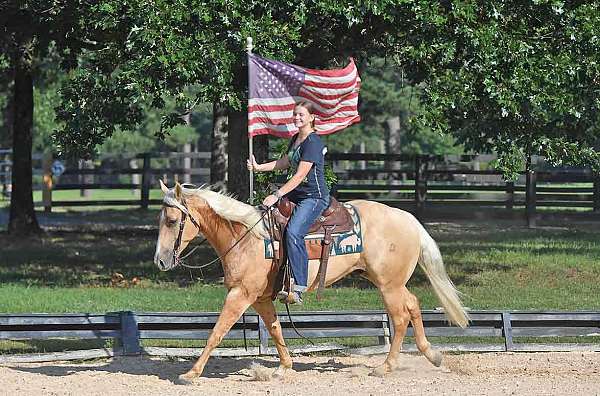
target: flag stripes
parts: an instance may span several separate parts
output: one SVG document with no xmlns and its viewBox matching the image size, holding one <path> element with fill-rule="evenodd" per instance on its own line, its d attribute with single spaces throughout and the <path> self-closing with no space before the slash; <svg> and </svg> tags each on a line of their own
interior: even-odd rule
<svg viewBox="0 0 600 396">
<path fill-rule="evenodd" d="M 263 58 L 253 55 L 249 55 L 250 78 L 248 112 L 248 136 L 267 134 L 284 137 L 292 137 L 297 131 L 293 119 L 293 110 L 297 102 L 306 101 L 312 103 L 316 117 L 315 126 L 318 134 L 331 134 L 361 120 L 358 111 L 358 95 L 360 87 L 360 78 L 353 60 L 343 69 L 327 70 L 309 69 Z"/>
</svg>

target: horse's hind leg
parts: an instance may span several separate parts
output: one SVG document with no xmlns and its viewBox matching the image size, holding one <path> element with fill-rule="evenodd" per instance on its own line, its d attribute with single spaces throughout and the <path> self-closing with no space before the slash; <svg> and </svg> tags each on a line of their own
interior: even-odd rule
<svg viewBox="0 0 600 396">
<path fill-rule="evenodd" d="M 405 302 L 406 297 L 404 291 L 406 291 L 405 287 L 387 288 L 381 292 L 386 309 L 393 322 L 394 330 L 394 335 L 390 347 L 388 355 L 384 363 L 375 369 L 372 374 L 378 376 L 384 375 L 394 370 L 397 366 L 397 362 L 398 358 L 409 321 L 411 316 Z"/>
<path fill-rule="evenodd" d="M 429 361 L 437 367 L 441 366 L 442 358 L 442 354 L 438 351 L 431 348 L 431 345 L 426 338 L 419 303 L 417 297 L 406 289 L 406 306 L 409 311 L 416 343 L 419 350 Z"/>
<path fill-rule="evenodd" d="M 271 299 L 266 301 L 258 301 L 253 304 L 254 308 L 263 320 L 274 342 L 278 352 L 280 360 L 280 365 L 273 374 L 273 377 L 282 378 L 287 370 L 292 368 L 292 361 L 282 333 L 282 329 L 276 313 L 275 308 Z"/>
</svg>

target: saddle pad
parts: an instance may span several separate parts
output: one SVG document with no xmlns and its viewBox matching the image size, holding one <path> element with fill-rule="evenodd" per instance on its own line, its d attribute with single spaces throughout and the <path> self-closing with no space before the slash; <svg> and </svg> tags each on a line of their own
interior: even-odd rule
<svg viewBox="0 0 600 396">
<path fill-rule="evenodd" d="M 330 256 L 360 253 L 363 249 L 360 216 L 354 207 L 351 204 L 343 203 L 344 207 L 349 211 L 354 224 L 353 231 L 342 233 L 333 233 L 331 247 Z M 310 234 L 305 237 L 305 242 L 310 259 L 321 259 L 322 242 L 324 234 L 320 234 Z M 276 251 L 280 250 L 278 241 L 271 242 L 271 239 L 264 239 L 265 249 L 265 258 L 269 259 L 273 259 L 273 245 Z"/>
</svg>

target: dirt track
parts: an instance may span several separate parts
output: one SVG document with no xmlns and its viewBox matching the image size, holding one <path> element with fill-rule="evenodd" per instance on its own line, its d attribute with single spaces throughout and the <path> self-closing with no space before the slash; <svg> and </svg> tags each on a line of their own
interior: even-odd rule
<svg viewBox="0 0 600 396">
<path fill-rule="evenodd" d="M 369 376 L 371 369 L 383 361 L 383 356 L 319 357 L 311 356 L 295 357 L 295 372 L 289 372 L 285 380 L 255 381 L 249 366 L 254 362 L 268 367 L 272 371 L 277 364 L 274 358 L 211 358 L 204 376 L 191 385 L 175 385 L 172 381 L 191 366 L 192 361 L 174 361 L 143 358 L 120 358 L 111 360 L 82 363 L 55 363 L 8 365 L 0 368 L 0 389 L 3 394 L 36 394 L 53 395 L 57 394 L 130 395 L 134 394 L 145 395 L 239 394 L 248 395 L 328 395 L 345 394 L 376 395 L 391 394 L 414 395 L 429 393 L 434 394 L 505 395 L 600 395 L 600 353 L 552 353 L 520 354 L 502 353 L 447 355 L 441 368 L 435 368 L 421 356 L 403 355 L 401 365 L 398 370 L 384 378 Z"/>
</svg>

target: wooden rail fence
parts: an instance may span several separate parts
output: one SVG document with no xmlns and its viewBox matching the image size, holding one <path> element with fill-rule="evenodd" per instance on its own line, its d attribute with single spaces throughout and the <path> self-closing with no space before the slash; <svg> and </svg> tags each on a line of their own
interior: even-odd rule
<svg viewBox="0 0 600 396">
<path fill-rule="evenodd" d="M 539 207 L 591 209 L 595 212 L 600 212 L 600 174 L 584 168 L 572 169 L 554 169 L 543 165 L 543 159 L 536 158 L 539 170 L 521 173 L 517 182 L 503 180 L 500 173 L 489 166 L 490 155 L 479 156 L 473 155 L 451 156 L 386 154 L 332 153 L 327 156 L 339 180 L 335 189 L 339 200 L 368 199 L 383 202 L 391 206 L 414 211 L 418 215 L 422 215 L 428 208 L 443 207 L 495 207 L 509 209 L 524 208 L 528 222 L 534 226 Z M 357 168 L 349 169 L 345 162 L 352 162 L 362 164 Z M 368 166 L 369 162 L 376 162 L 380 165 Z M 478 169 L 480 165 L 489 169 Z"/>
<path fill-rule="evenodd" d="M 600 213 L 600 175 L 588 169 L 558 169 L 547 167 L 540 158 L 535 159 L 537 170 L 530 172 L 523 172 L 516 182 L 505 182 L 499 173 L 490 167 L 491 155 L 448 156 L 353 153 L 329 153 L 326 158 L 339 179 L 333 191 L 340 200 L 367 199 L 378 201 L 423 215 L 428 209 L 463 207 L 475 208 L 490 207 L 524 210 L 530 223 L 534 223 L 540 208 L 574 208 Z M 108 166 L 89 169 L 82 167 L 68 167 L 61 178 L 52 177 L 50 166 L 53 160 L 43 160 L 46 168 L 37 172 L 39 176 L 45 175 L 43 201 L 37 203 L 49 211 L 52 207 L 71 206 L 104 206 L 125 205 L 146 208 L 150 205 L 160 204 L 160 199 L 152 199 L 150 193 L 159 178 L 200 183 L 208 182 L 210 175 L 210 153 L 206 152 L 186 153 L 146 153 L 129 157 L 130 163 L 139 165 L 126 167 Z M 57 200 L 52 198 L 52 191 L 114 189 L 137 191 L 138 196 L 134 199 L 74 200 Z M 9 163 L 8 152 L 3 152 L 3 164 Z M 82 183 L 87 176 L 93 176 L 92 182 Z M 2 172 L 8 175 L 7 165 L 3 166 Z M 193 160 L 192 167 L 186 168 L 183 164 L 189 165 Z M 38 162 L 43 157 L 37 155 Z"/>
<path fill-rule="evenodd" d="M 197 356 L 202 348 L 171 348 L 144 346 L 144 340 L 206 340 L 218 317 L 218 313 L 140 313 L 125 311 L 101 314 L 0 314 L 0 340 L 72 339 L 115 340 L 110 347 L 97 349 L 23 355 L 0 355 L 0 362 L 23 362 L 94 358 L 120 355 Z M 470 311 L 471 321 L 469 328 L 463 329 L 449 326 L 442 311 L 423 311 L 423 320 L 428 337 L 453 337 L 467 342 L 448 342 L 432 340 L 434 345 L 442 350 L 459 351 L 561 351 L 584 350 L 600 351 L 600 312 Z M 330 339 L 352 337 L 377 337 L 377 345 L 349 350 L 356 353 L 376 353 L 385 351 L 393 334 L 393 327 L 385 311 L 360 311 L 356 312 L 294 312 L 291 317 L 302 335 L 312 339 Z M 252 345 L 248 349 L 238 348 L 217 348 L 216 355 L 257 355 L 276 354 L 275 348 L 269 346 L 269 335 L 264 323 L 256 313 L 246 313 L 225 337 L 230 340 L 240 340 L 246 337 Z M 297 352 L 349 349 L 341 345 L 332 342 L 291 348 Z M 286 339 L 299 338 L 286 315 L 279 315 Z M 574 337 L 572 342 L 565 343 L 539 342 L 550 337 Z M 413 344 L 408 343 L 404 350 L 412 351 L 416 350 Z M 412 328 L 409 327 L 407 336 L 413 336 Z"/>
</svg>

